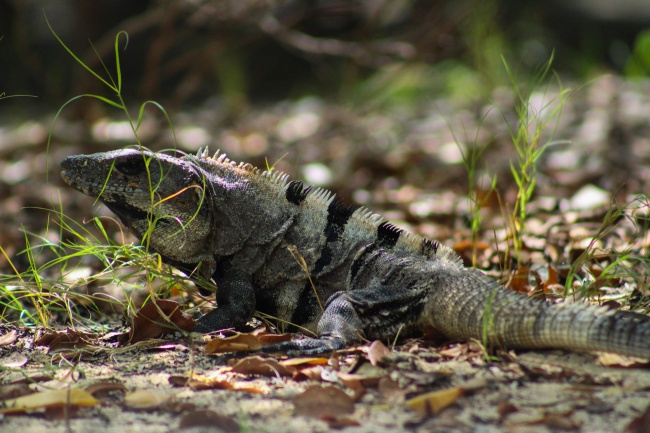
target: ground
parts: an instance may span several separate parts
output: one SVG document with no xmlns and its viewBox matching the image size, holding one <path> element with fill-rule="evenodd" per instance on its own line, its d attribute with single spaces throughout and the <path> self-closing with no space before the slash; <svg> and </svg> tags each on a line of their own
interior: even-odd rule
<svg viewBox="0 0 650 433">
<path fill-rule="evenodd" d="M 102 278 L 91 278 L 112 263 L 88 255 L 64 268 L 43 266 L 56 258 L 58 242 L 79 239 L 56 227 L 57 215 L 44 209 L 64 210 L 65 215 L 95 233 L 90 217 L 103 216 L 111 239 L 128 243 L 134 240 L 108 219 L 111 212 L 64 185 L 58 176 L 58 163 L 66 155 L 119 148 L 132 143 L 128 125 L 107 117 L 86 124 L 59 117 L 48 150 L 45 143 L 52 116 L 27 122 L 21 121 L 0 130 L 0 179 L 6 187 L 0 190 L 0 270 L 5 310 L 0 331 L 0 398 L 5 400 L 32 392 L 72 389 L 87 390 L 75 404 L 70 393 L 46 404 L 32 396 L 33 409 L 21 414 L 4 414 L 0 421 L 3 430 L 92 431 L 174 431 L 179 429 L 284 432 L 341 430 L 353 432 L 412 431 L 585 431 L 645 431 L 650 403 L 650 372 L 642 360 L 558 351 L 508 351 L 482 347 L 476 342 L 405 340 L 363 345 L 323 359 L 300 360 L 279 356 L 250 361 L 232 353 L 206 354 L 206 338 L 171 333 L 162 339 L 147 339 L 132 345 L 123 344 L 122 314 L 130 318 L 152 287 L 141 274 L 125 288 L 106 271 Z M 194 152 L 203 146 L 226 151 L 233 159 L 288 172 L 291 176 L 327 187 L 382 214 L 400 226 L 451 245 L 472 264 L 472 205 L 467 199 L 470 189 L 482 197 L 476 240 L 476 266 L 513 288 L 555 302 L 591 302 L 640 311 L 647 311 L 647 202 L 645 196 L 650 170 L 649 83 L 604 77 L 574 91 L 555 121 L 549 108 L 557 102 L 557 89 L 543 89 L 530 99 L 535 121 L 551 118 L 540 141 L 554 143 L 536 162 L 536 189 L 528 204 L 517 256 L 509 214 L 514 210 L 518 190 L 510 169 L 519 165 L 508 126 L 516 128 L 515 101 L 508 89 L 496 89 L 491 102 L 444 99 L 381 107 L 337 105 L 314 98 L 256 108 L 234 121 L 209 104 L 173 117 L 177 143 L 153 113 L 140 128 L 142 143 L 155 150 L 175 147 Z M 207 306 L 188 285 L 166 295 L 192 313 Z M 35 313 L 28 295 L 38 293 L 49 303 L 51 316 L 36 324 L 25 312 Z M 463 157 L 474 143 L 485 148 L 475 165 L 475 184 L 471 189 Z M 106 302 L 96 311 L 82 308 L 84 296 L 97 300 L 99 292 L 122 303 Z M 22 252 L 27 245 L 21 226 L 34 249 L 32 261 Z M 28 272 L 35 262 L 42 285 Z M 565 300 L 566 277 L 576 277 Z M 496 176 L 496 193 L 488 194 L 492 176 Z M 62 306 L 69 306 L 76 315 L 71 318 Z M 419 404 L 417 397 L 425 395 L 428 403 Z"/>
</svg>

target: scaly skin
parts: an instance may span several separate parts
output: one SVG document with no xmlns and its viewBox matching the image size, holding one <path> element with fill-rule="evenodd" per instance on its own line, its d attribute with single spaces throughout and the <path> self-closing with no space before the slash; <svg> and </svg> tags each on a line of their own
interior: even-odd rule
<svg viewBox="0 0 650 433">
<path fill-rule="evenodd" d="M 62 163 L 64 180 L 79 191 L 103 201 L 139 239 L 148 244 L 165 262 L 198 279 L 215 281 L 218 307 L 198 320 L 194 332 L 207 332 L 244 325 L 258 311 L 276 317 L 281 327 L 288 323 L 315 333 L 317 337 L 291 341 L 263 349 L 305 355 L 340 349 L 368 338 L 391 339 L 398 335 L 412 335 L 432 326 L 450 339 L 461 340 L 475 338 L 494 346 L 518 348 L 558 348 L 586 351 L 608 351 L 650 359 L 650 317 L 579 304 L 552 305 L 506 290 L 475 269 L 464 268 L 458 256 L 446 246 L 402 231 L 363 208 L 345 207 L 329 192 L 304 186 L 277 172 L 260 171 L 247 164 L 237 164 L 222 156 L 209 157 L 206 152 L 178 157 L 129 149 L 119 151 L 67 157 Z"/>
</svg>

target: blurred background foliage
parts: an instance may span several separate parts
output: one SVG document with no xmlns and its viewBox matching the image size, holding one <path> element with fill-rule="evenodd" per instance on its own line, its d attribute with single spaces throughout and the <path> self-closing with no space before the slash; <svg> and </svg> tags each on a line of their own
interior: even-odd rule
<svg viewBox="0 0 650 433">
<path fill-rule="evenodd" d="M 38 95 L 45 110 L 55 109 L 75 94 L 101 92 L 100 84 L 65 53 L 46 25 L 44 14 L 64 41 L 90 66 L 101 69 L 100 57 L 112 71 L 114 67 L 113 49 L 116 32 L 125 31 L 129 34 L 128 46 L 121 52 L 125 97 L 132 102 L 154 99 L 172 110 L 216 99 L 235 117 L 253 103 L 314 95 L 346 103 L 364 101 L 375 108 L 440 96 L 485 99 L 496 86 L 509 83 L 501 56 L 522 76 L 544 66 L 554 52 L 554 69 L 561 75 L 582 81 L 607 72 L 637 77 L 650 75 L 650 3 L 644 0 L 588 0 L 539 2 L 528 0 L 96 0 L 0 0 L 0 60 L 0 93 Z M 86 105 L 79 104 L 72 115 L 101 116 Z M 35 109 L 32 101 L 13 101 L 0 108 L 14 110 L 23 103 Z"/>
</svg>

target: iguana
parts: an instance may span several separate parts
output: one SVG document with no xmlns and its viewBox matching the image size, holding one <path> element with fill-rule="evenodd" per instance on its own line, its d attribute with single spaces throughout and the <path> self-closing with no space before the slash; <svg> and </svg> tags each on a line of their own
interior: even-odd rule
<svg viewBox="0 0 650 433">
<path fill-rule="evenodd" d="M 276 171 L 258 170 L 249 164 L 235 163 L 219 152 L 211 158 L 206 151 L 176 156 L 133 149 L 115 151 L 67 157 L 61 162 L 63 179 L 74 188 L 105 203 L 138 238 L 159 254 L 163 261 L 198 279 L 216 282 L 216 308 L 199 319 L 193 330 L 202 333 L 246 325 L 256 310 L 314 333 L 318 337 L 298 339 L 273 346 L 268 350 L 307 355 L 341 349 L 367 339 L 391 339 L 398 335 L 410 335 L 432 328 L 451 340 L 478 339 L 489 345 L 513 348 L 560 348 L 585 351 L 608 351 L 650 359 L 650 316 L 573 303 L 550 304 L 505 289 L 476 269 L 465 267 L 453 250 L 437 242 L 407 233 L 364 208 L 344 205 L 335 195 L 323 189 L 309 187 Z"/>
</svg>

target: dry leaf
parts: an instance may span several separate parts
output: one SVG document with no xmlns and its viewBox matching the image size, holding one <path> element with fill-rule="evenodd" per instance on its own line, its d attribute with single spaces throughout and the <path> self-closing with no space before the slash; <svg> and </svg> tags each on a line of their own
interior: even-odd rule
<svg viewBox="0 0 650 433">
<path fill-rule="evenodd" d="M 327 371 L 321 366 L 313 366 L 315 367 L 302 368 L 294 375 L 293 380 L 297 381 L 309 379 L 307 380 L 321 381 L 323 371 Z"/>
<path fill-rule="evenodd" d="M 48 330 L 35 341 L 35 346 L 46 346 L 49 348 L 49 352 L 56 351 L 64 351 L 81 349 L 85 349 L 93 346 L 93 341 L 97 339 L 97 335 L 92 333 L 86 333 L 74 330 L 68 328 L 62 331 Z"/>
<path fill-rule="evenodd" d="M 0 360 L 0 366 L 7 368 L 20 368 L 26 364 L 30 360 L 26 356 L 21 353 L 14 352 Z"/>
<path fill-rule="evenodd" d="M 74 407 L 91 406 L 98 404 L 100 402 L 86 391 L 78 388 L 66 389 L 42 392 L 3 401 L 5 407 L 0 409 L 0 413 L 8 413 L 21 412 L 45 408 L 60 407 L 69 405 Z"/>
<path fill-rule="evenodd" d="M 17 337 L 17 331 L 14 329 L 0 336 L 0 346 L 6 346 L 12 344 L 16 341 Z"/>
<path fill-rule="evenodd" d="M 93 384 L 86 387 L 85 390 L 95 397 L 101 396 L 113 391 L 122 391 L 126 392 L 127 390 L 123 383 L 115 380 L 105 380 Z"/>
<path fill-rule="evenodd" d="M 23 383 L 19 384 L 4 385 L 0 386 L 0 401 L 12 398 L 15 398 L 27 395 L 33 394 L 34 392 L 27 384 Z"/>
<path fill-rule="evenodd" d="M 528 293 L 530 288 L 529 282 L 530 264 L 522 264 L 517 270 L 517 272 L 512 277 L 510 281 L 508 282 L 507 287 L 511 290 L 522 293 Z"/>
<path fill-rule="evenodd" d="M 129 408 L 134 409 L 154 409 L 159 407 L 165 403 L 170 399 L 170 396 L 164 392 L 157 390 L 137 390 L 125 395 L 124 400 L 124 405 Z"/>
<path fill-rule="evenodd" d="M 328 358 L 316 358 L 306 357 L 304 358 L 292 358 L 280 361 L 280 364 L 289 367 L 313 366 L 318 365 L 324 365 L 328 364 Z"/>
<path fill-rule="evenodd" d="M 398 382 L 390 378 L 389 376 L 385 376 L 378 381 L 377 387 L 379 392 L 384 398 L 390 402 L 400 401 L 404 400 L 405 394 L 401 388 Z"/>
<path fill-rule="evenodd" d="M 354 413 L 354 400 L 343 391 L 333 386 L 325 386 L 315 385 L 308 388 L 302 393 L 298 395 L 293 399 L 297 414 L 325 420 L 337 417 L 343 415 L 348 415 Z"/>
<path fill-rule="evenodd" d="M 258 350 L 264 346 L 275 344 L 291 340 L 291 334 L 275 334 L 256 331 L 249 333 L 240 333 L 238 332 L 233 335 L 226 337 L 215 337 L 206 344 L 204 353 L 208 354 L 229 352 L 250 351 Z"/>
<path fill-rule="evenodd" d="M 262 346 L 265 346 L 285 342 L 291 340 L 291 334 L 286 333 L 282 334 L 270 333 L 268 332 L 258 333 L 257 336 Z"/>
<path fill-rule="evenodd" d="M 377 366 L 378 363 L 386 356 L 390 355 L 391 351 L 379 340 L 375 340 L 370 346 L 368 350 L 368 359 L 373 366 Z"/>
<path fill-rule="evenodd" d="M 645 412 L 638 417 L 633 419 L 625 428 L 624 433 L 650 433 L 650 405 L 645 411 Z"/>
<path fill-rule="evenodd" d="M 234 420 L 226 416 L 217 413 L 211 410 L 197 410 L 184 414 L 180 421 L 179 426 L 181 429 L 185 429 L 197 427 L 203 427 L 207 428 L 211 431 L 214 429 L 229 433 L 239 433 L 241 429 L 240 425 Z"/>
<path fill-rule="evenodd" d="M 247 333 L 236 333 L 235 335 L 226 337 L 216 337 L 209 341 L 205 346 L 204 353 L 208 354 L 229 352 L 250 351 L 259 350 L 262 346 L 257 336 Z"/>
<path fill-rule="evenodd" d="M 265 394 L 269 392 L 267 388 L 259 386 L 253 383 L 247 382 L 240 383 L 228 380 L 216 378 L 209 378 L 198 375 L 193 375 L 189 378 L 185 376 L 171 376 L 169 379 L 169 383 L 175 386 L 188 386 L 194 390 L 219 389 L 246 392 L 258 394 Z"/>
<path fill-rule="evenodd" d="M 636 368 L 641 367 L 647 366 L 650 364 L 650 360 L 639 358 L 621 355 L 615 353 L 605 352 L 599 354 L 597 359 L 603 366 L 610 367 Z"/>
<path fill-rule="evenodd" d="M 156 300 L 147 304 L 139 310 L 134 319 L 129 336 L 128 341 L 122 341 L 121 344 L 132 344 L 146 339 L 155 338 L 175 332 L 179 329 L 187 331 L 191 331 L 194 326 L 194 321 L 189 315 L 182 313 L 179 303 L 169 300 Z"/>
<path fill-rule="evenodd" d="M 549 264 L 548 267 L 548 278 L 544 285 L 545 290 L 548 286 L 559 284 L 559 277 L 557 269 L 551 264 Z"/>
<path fill-rule="evenodd" d="M 269 358 L 263 358 L 259 356 L 251 356 L 243 359 L 238 362 L 232 367 L 232 371 L 237 373 L 249 375 L 253 374 L 271 377 L 283 376 L 290 377 L 296 373 L 296 369 L 294 367 L 282 365 L 276 360 Z"/>
<path fill-rule="evenodd" d="M 499 420 L 503 421 L 509 414 L 514 413 L 519 411 L 519 409 L 513 404 L 509 402 L 502 402 L 497 405 L 497 412 L 499 415 Z"/>
<path fill-rule="evenodd" d="M 431 392 L 410 399 L 406 401 L 406 406 L 410 409 L 415 412 L 421 417 L 427 417 L 433 414 L 437 414 L 450 405 L 463 395 L 465 390 L 461 387 L 453 387 L 445 389 Z"/>
</svg>

